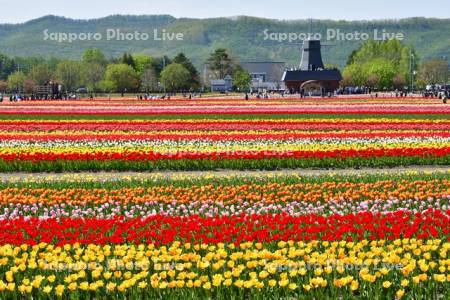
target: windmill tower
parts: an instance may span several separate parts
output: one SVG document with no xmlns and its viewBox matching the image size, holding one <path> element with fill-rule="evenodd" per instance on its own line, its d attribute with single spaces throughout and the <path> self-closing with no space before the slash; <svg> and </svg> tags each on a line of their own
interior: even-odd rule
<svg viewBox="0 0 450 300">
<path fill-rule="evenodd" d="M 314 71 L 324 69 L 324 65 L 322 60 L 321 51 L 321 45 L 320 40 L 304 40 L 303 45 L 302 56 L 300 66 L 300 70 L 305 71 Z"/>
</svg>

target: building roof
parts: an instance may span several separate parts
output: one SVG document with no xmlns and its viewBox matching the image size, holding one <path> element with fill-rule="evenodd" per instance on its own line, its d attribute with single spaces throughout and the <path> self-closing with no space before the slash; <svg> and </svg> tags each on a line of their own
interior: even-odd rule
<svg viewBox="0 0 450 300">
<path fill-rule="evenodd" d="M 282 79 L 284 81 L 298 81 L 319 80 L 335 80 L 339 81 L 342 80 L 342 76 L 339 70 L 335 69 L 331 69 L 327 70 L 307 71 L 300 70 L 285 71 Z"/>
<path fill-rule="evenodd" d="M 213 80 L 209 81 L 211 82 L 211 85 L 224 85 L 226 84 L 225 80 L 221 79 L 217 80 Z"/>
<path fill-rule="evenodd" d="M 285 62 L 269 62 L 259 61 L 257 62 L 242 62 L 241 65 L 245 70 L 251 74 L 256 74 L 261 73 L 266 74 L 266 81 L 279 82 L 282 76 L 285 69 Z"/>
</svg>

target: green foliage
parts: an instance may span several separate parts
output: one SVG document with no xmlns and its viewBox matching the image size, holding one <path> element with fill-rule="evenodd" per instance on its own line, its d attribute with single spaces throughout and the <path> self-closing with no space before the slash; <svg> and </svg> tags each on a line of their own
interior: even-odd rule
<svg viewBox="0 0 450 300">
<path fill-rule="evenodd" d="M 8 83 L 6 81 L 2 80 L 0 80 L 0 93 L 5 93 L 7 91 L 8 87 Z"/>
<path fill-rule="evenodd" d="M 447 61 L 442 59 L 433 59 L 424 62 L 420 65 L 419 72 L 419 78 L 427 84 L 443 84 L 448 82 L 449 78 L 449 65 Z"/>
<path fill-rule="evenodd" d="M 39 64 L 32 67 L 30 73 L 29 72 L 29 77 L 33 80 L 39 85 L 43 85 L 49 82 L 51 79 L 53 75 L 48 65 L 43 64 Z"/>
<path fill-rule="evenodd" d="M 134 59 L 132 55 L 125 52 L 121 58 L 120 63 L 125 64 L 132 67 L 132 68 L 136 70 L 136 65 Z"/>
<path fill-rule="evenodd" d="M 251 85 L 252 79 L 251 75 L 246 71 L 241 69 L 233 73 L 233 84 L 236 89 L 240 91 L 248 91 Z"/>
<path fill-rule="evenodd" d="M 9 89 L 12 91 L 18 92 L 22 90 L 23 88 L 24 82 L 26 79 L 26 77 L 24 73 L 20 71 L 16 71 L 10 75 L 9 76 L 7 81 Z"/>
<path fill-rule="evenodd" d="M 166 90 L 174 92 L 188 88 L 191 79 L 191 75 L 189 71 L 182 65 L 177 63 L 172 63 L 165 68 L 161 73 L 161 82 L 166 89 Z"/>
<path fill-rule="evenodd" d="M 141 79 L 140 86 L 142 91 L 147 92 L 156 91 L 158 88 L 158 79 L 155 71 L 152 66 L 150 66 L 145 69 L 144 70 L 141 75 Z"/>
<path fill-rule="evenodd" d="M 352 53 L 348 60 L 349 64 L 345 68 L 343 72 L 344 84 L 348 84 L 358 86 L 364 85 L 380 89 L 390 89 L 399 84 L 398 80 L 394 85 L 394 78 L 398 75 L 406 81 L 409 80 L 410 65 L 412 61 L 410 57 L 414 56 L 417 64 L 417 56 L 414 50 L 404 45 L 398 40 L 379 41 L 369 40 L 360 46 L 360 48 Z M 411 67 L 415 68 L 415 64 Z"/>
<path fill-rule="evenodd" d="M 89 91 L 91 91 L 95 92 L 99 89 L 99 85 L 102 80 L 103 79 L 106 67 L 103 65 L 98 63 L 94 63 L 88 64 L 89 63 L 86 63 L 82 64 L 82 74 L 83 82 L 87 87 Z"/>
<path fill-rule="evenodd" d="M 83 52 L 81 60 L 83 64 L 97 64 L 105 66 L 107 63 L 107 59 L 106 59 L 104 54 L 100 49 L 96 48 L 88 48 Z"/>
<path fill-rule="evenodd" d="M 382 58 L 375 58 L 367 62 L 362 66 L 364 76 L 366 79 L 365 85 L 371 86 L 380 89 L 390 89 L 393 85 L 393 79 L 397 72 L 397 71 L 393 63 L 389 60 Z M 376 78 L 376 82 L 371 82 L 370 78 Z"/>
<path fill-rule="evenodd" d="M 199 73 L 191 61 L 186 57 L 184 53 L 179 53 L 178 55 L 174 57 L 173 62 L 174 63 L 180 64 L 188 70 L 191 78 L 189 83 L 192 88 L 198 89 L 200 86 L 200 82 Z"/>
<path fill-rule="evenodd" d="M 142 74 L 146 68 L 153 67 L 153 62 L 154 64 L 153 58 L 147 55 L 141 54 L 135 54 L 137 55 L 133 55 L 133 59 L 135 66 L 135 70 L 139 73 L 137 74 Z"/>
<path fill-rule="evenodd" d="M 103 87 L 111 88 L 113 90 L 119 91 L 123 93 L 124 92 L 136 90 L 139 84 L 139 79 L 137 74 L 135 70 L 131 66 L 124 64 L 112 64 L 107 67 L 105 74 L 105 78 L 103 83 Z"/>
<path fill-rule="evenodd" d="M 73 92 L 80 85 L 81 81 L 81 70 L 82 68 L 80 62 L 71 61 L 65 60 L 67 61 L 62 61 L 57 65 L 56 72 L 56 77 L 59 82 L 63 85 L 64 89 L 68 92 Z"/>
<path fill-rule="evenodd" d="M 6 80 L 11 73 L 13 73 L 16 68 L 16 66 L 14 60 L 13 60 L 7 56 L 1 53 L 0 54 L 0 80 Z"/>
<path fill-rule="evenodd" d="M 233 69 L 233 65 L 232 60 L 228 53 L 226 49 L 222 48 L 218 48 L 220 49 L 216 49 L 213 53 L 212 52 L 206 62 L 209 66 L 209 70 L 214 74 L 217 79 L 223 79 L 226 75 L 230 75 L 231 74 Z"/>
</svg>

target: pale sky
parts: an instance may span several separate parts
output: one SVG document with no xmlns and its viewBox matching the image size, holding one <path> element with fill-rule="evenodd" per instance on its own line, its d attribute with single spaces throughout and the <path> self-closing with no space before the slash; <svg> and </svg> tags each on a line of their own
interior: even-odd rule
<svg viewBox="0 0 450 300">
<path fill-rule="evenodd" d="M 360 0 L 255 0 L 38 0 L 0 0 L 0 23 L 20 23 L 49 14 L 78 19 L 90 19 L 116 14 L 149 15 L 158 14 L 168 14 L 178 17 L 203 18 L 245 15 L 278 19 L 306 19 L 310 18 L 319 19 L 352 20 L 395 19 L 418 16 L 442 18 L 450 18 L 450 0 L 378 0 L 374 1 Z"/>
</svg>

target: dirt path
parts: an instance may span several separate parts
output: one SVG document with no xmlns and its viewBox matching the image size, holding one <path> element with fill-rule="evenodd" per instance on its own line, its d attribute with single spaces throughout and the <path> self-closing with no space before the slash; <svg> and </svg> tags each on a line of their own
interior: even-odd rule
<svg viewBox="0 0 450 300">
<path fill-rule="evenodd" d="M 218 177 L 234 176 L 289 175 L 314 176 L 327 175 L 349 175 L 372 174 L 391 174 L 409 172 L 423 172 L 427 173 L 432 172 L 450 172 L 450 166 L 412 166 L 408 167 L 401 167 L 380 169 L 376 168 L 348 169 L 335 169 L 331 170 L 319 169 L 286 169 L 274 171 L 247 170 L 249 171 L 229 170 L 207 171 L 170 171 L 148 172 L 91 172 L 69 173 L 0 173 L 0 182 L 36 180 L 55 181 L 66 179 L 74 179 L 107 180 L 107 181 L 133 178 L 140 179 L 159 177 L 174 178 L 181 177 L 185 178 L 190 177 L 213 176 Z"/>
</svg>

